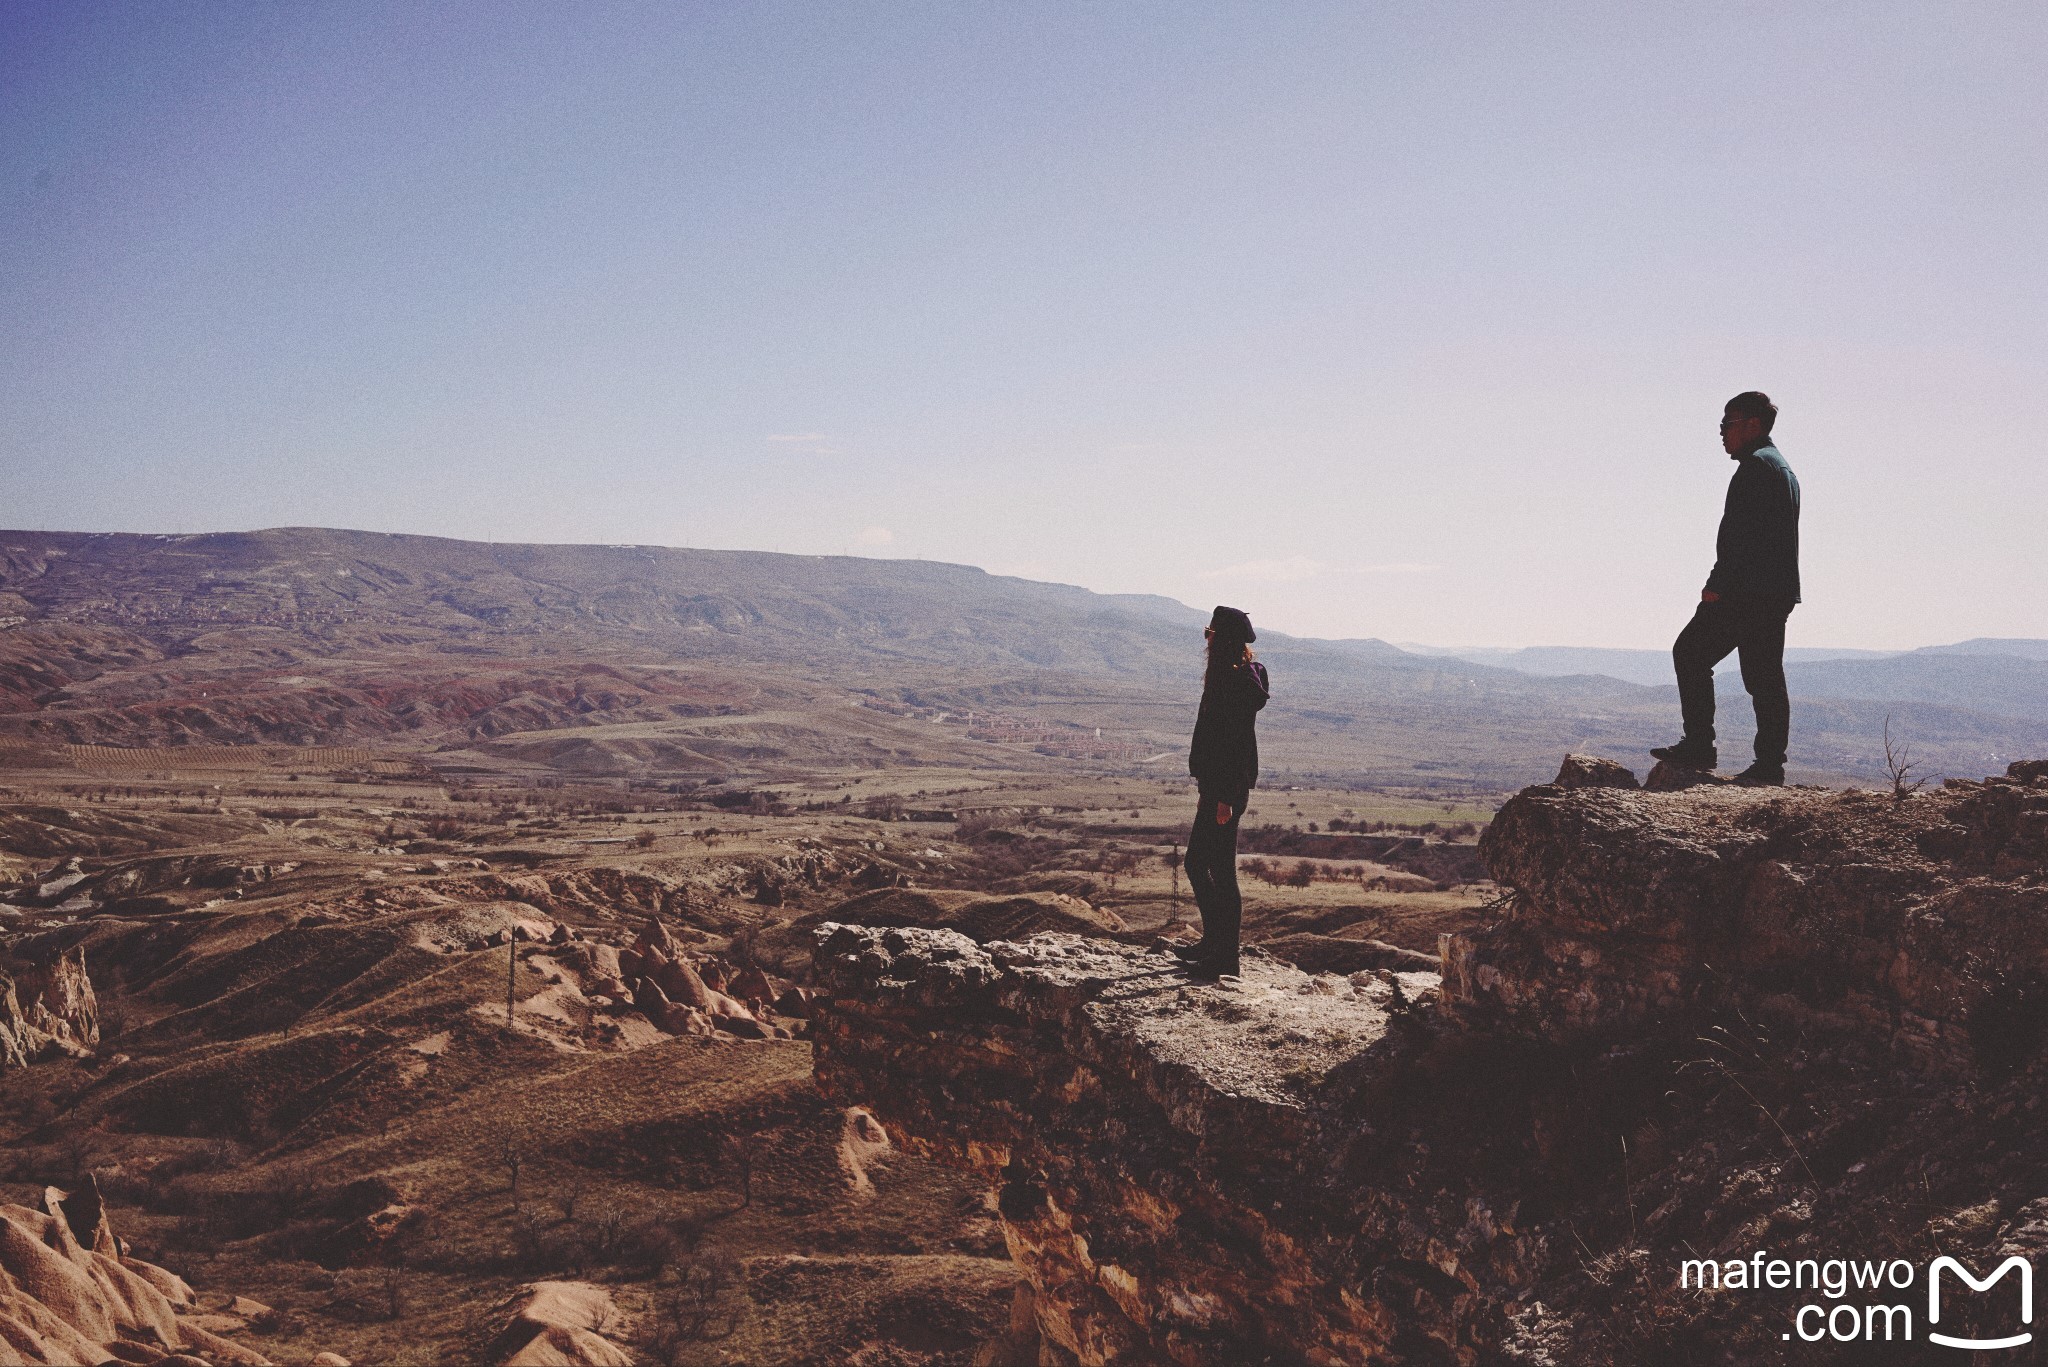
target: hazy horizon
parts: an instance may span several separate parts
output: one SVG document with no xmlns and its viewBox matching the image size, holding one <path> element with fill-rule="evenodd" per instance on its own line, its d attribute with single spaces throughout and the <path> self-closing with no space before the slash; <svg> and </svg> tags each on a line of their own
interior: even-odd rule
<svg viewBox="0 0 2048 1367">
<path fill-rule="evenodd" d="M 1675 8 L 1465 5 L 735 7 L 192 3 L 52 7 L 0 0 L 0 311 L 18 342 L 0 361 L 0 439 L 12 523 L 177 533 L 315 524 L 498 541 L 649 544 L 934 559 L 1094 589 L 1243 605 L 1264 626 L 1303 636 L 1645 649 L 1669 645 L 1707 573 L 1727 466 L 1712 429 L 1728 394 L 1762 386 L 1784 407 L 1778 438 L 1805 486 L 1805 605 L 1791 618 L 1791 645 L 1894 650 L 1979 637 L 2048 637 L 2048 578 L 2026 508 L 2048 506 L 2035 434 L 2048 418 L 2048 271 L 2037 248 L 2048 132 L 2036 70 L 2048 17 L 2037 5 Z"/>
</svg>

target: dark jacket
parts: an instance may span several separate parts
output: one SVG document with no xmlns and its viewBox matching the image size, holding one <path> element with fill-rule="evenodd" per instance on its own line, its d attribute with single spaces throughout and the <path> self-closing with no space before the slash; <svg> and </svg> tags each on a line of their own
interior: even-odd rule
<svg viewBox="0 0 2048 1367">
<path fill-rule="evenodd" d="M 1779 606 L 1787 611 L 1801 599 L 1798 563 L 1798 528 L 1801 494 L 1796 476 L 1775 445 L 1766 444 L 1738 458 L 1738 468 L 1730 482 L 1717 538 L 1717 560 L 1705 588 L 1734 603 Z"/>
<path fill-rule="evenodd" d="M 1222 678 L 1205 683 L 1189 755 L 1189 771 L 1197 780 L 1202 794 L 1241 808 L 1258 778 L 1258 757 L 1255 730 L 1255 717 L 1270 697 L 1270 680 L 1263 664 L 1254 661 L 1229 670 Z"/>
</svg>

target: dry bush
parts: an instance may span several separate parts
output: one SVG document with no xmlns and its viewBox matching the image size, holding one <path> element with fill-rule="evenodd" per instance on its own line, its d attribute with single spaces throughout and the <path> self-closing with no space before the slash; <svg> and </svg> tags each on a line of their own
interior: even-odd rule
<svg viewBox="0 0 2048 1367">
<path fill-rule="evenodd" d="M 964 842 L 973 842 L 995 833 L 1003 826 L 1005 818 L 999 813 L 991 811 L 962 813 L 956 820 L 955 837 Z"/>
<path fill-rule="evenodd" d="M 1895 749 L 1890 732 L 1891 717 L 1888 713 L 1884 721 L 1883 743 L 1886 770 L 1891 782 L 1894 801 L 1901 802 L 1923 787 L 1929 781 L 1927 777 L 1910 778 L 1916 766 L 1910 762 L 1910 751 L 1902 741 Z"/>
<path fill-rule="evenodd" d="M 562 1232 L 568 1222 L 550 1220 L 535 1208 L 521 1206 L 514 1209 L 511 1220 L 511 1243 L 508 1255 L 504 1260 L 507 1270 L 519 1273 L 536 1273 L 558 1270 L 569 1262 L 569 1241 Z"/>
<path fill-rule="evenodd" d="M 564 1220 L 573 1220 L 577 1214 L 578 1207 L 591 1188 L 589 1174 L 578 1170 L 569 1178 L 557 1186 L 554 1193 L 554 1200 Z"/>
<path fill-rule="evenodd" d="M 103 1046 L 109 1046 L 121 1040 L 129 1031 L 131 1024 L 130 1010 L 124 999 L 104 993 L 98 997 L 99 1013 L 99 1043 Z"/>
<path fill-rule="evenodd" d="M 737 1261 L 718 1249 L 682 1253 L 664 1269 L 652 1310 L 638 1342 L 652 1362 L 663 1367 L 677 1367 L 693 1355 L 691 1345 L 728 1338 L 737 1328 L 738 1310 L 726 1304 L 739 1279 Z"/>
</svg>

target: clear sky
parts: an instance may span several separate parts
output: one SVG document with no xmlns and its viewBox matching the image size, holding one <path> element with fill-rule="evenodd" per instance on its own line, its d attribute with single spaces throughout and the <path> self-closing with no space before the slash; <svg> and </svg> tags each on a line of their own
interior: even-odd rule
<svg viewBox="0 0 2048 1367">
<path fill-rule="evenodd" d="M 1728 465 L 1714 434 L 1722 401 L 1757 386 L 1780 401 L 1779 441 L 1805 484 L 1805 605 L 1792 621 L 1794 645 L 1912 646 L 1978 635 L 2048 636 L 2048 250 L 2048 5 L 2013 3 L 1057 3 L 841 4 L 0 0 L 0 526 L 160 532 L 320 524 L 503 540 L 624 542 L 937 558 L 1092 587 L 1234 603 L 1284 631 L 1463 644 L 1663 645 L 1683 622 L 1707 569 Z"/>
</svg>

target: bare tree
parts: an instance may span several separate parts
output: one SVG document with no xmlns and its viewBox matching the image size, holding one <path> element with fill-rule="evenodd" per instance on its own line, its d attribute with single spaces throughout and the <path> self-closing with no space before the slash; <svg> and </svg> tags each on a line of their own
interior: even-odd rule
<svg viewBox="0 0 2048 1367">
<path fill-rule="evenodd" d="M 614 1262 L 632 1227 L 632 1217 L 626 1209 L 616 1206 L 606 1206 L 595 1211 L 586 1222 L 592 1253 L 599 1262 L 606 1264 Z"/>
<path fill-rule="evenodd" d="M 568 1222 L 575 1219 L 578 1207 L 589 1190 L 589 1179 L 587 1174 L 580 1170 L 556 1188 L 555 1199 L 563 1219 Z"/>
<path fill-rule="evenodd" d="M 1890 715 L 1886 714 L 1883 737 L 1886 769 L 1892 783 L 1892 790 L 1895 801 L 1902 802 L 1909 796 L 1923 787 L 1928 781 L 1927 777 L 1909 778 L 1916 766 L 1909 762 L 1910 749 L 1902 742 L 1895 748 L 1890 733 Z"/>
<path fill-rule="evenodd" d="M 519 1179 L 524 1160 L 523 1150 L 514 1134 L 503 1134 L 498 1141 L 497 1156 L 499 1164 L 508 1173 L 508 1186 L 511 1198 L 516 1207 L 518 1200 Z"/>
<path fill-rule="evenodd" d="M 662 1277 L 663 1287 L 655 1299 L 653 1314 L 640 1342 L 657 1364 L 678 1364 L 690 1356 L 690 1345 L 727 1338 L 738 1328 L 738 1310 L 722 1304 L 737 1281 L 737 1267 L 731 1257 L 714 1248 L 684 1255 Z"/>
</svg>

